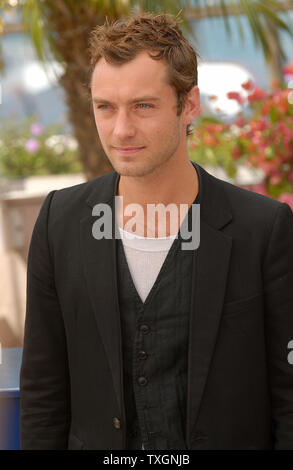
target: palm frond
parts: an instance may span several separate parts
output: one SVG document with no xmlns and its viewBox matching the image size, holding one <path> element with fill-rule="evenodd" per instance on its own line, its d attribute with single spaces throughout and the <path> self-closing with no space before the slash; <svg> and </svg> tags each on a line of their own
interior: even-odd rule
<svg viewBox="0 0 293 470">
<path fill-rule="evenodd" d="M 45 61 L 44 44 L 45 38 L 44 36 L 43 21 L 40 9 L 40 3 L 36 0 L 27 0 L 22 7 L 23 24 L 26 32 L 30 33 L 38 57 L 41 61 Z"/>
</svg>

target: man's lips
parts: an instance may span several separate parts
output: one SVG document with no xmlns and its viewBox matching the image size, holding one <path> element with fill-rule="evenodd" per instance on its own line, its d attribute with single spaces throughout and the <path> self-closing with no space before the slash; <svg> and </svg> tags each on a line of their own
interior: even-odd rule
<svg viewBox="0 0 293 470">
<path fill-rule="evenodd" d="M 143 146 L 129 147 L 123 147 L 115 146 L 117 147 L 113 147 L 119 150 L 134 150 L 144 148 Z"/>
<path fill-rule="evenodd" d="M 134 153 L 139 151 L 145 148 L 146 147 L 140 146 L 142 147 L 114 147 L 118 152 L 123 153 Z"/>
</svg>

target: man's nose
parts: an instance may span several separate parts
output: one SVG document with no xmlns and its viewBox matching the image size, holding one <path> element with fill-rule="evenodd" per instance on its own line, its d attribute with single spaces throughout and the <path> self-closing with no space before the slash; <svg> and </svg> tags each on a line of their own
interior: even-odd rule
<svg viewBox="0 0 293 470">
<path fill-rule="evenodd" d="M 117 113 L 115 121 L 114 131 L 113 131 L 115 136 L 120 139 L 127 137 L 132 136 L 135 134 L 135 125 L 132 118 L 131 117 L 127 111 L 123 110 L 122 110 Z"/>
</svg>

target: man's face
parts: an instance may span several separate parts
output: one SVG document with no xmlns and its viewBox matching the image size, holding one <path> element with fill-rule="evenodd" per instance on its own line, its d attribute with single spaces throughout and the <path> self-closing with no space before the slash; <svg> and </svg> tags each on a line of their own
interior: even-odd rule
<svg viewBox="0 0 293 470">
<path fill-rule="evenodd" d="M 167 82 L 167 65 L 162 61 L 157 61 L 148 56 L 148 52 L 142 52 L 133 60 L 125 64 L 117 66 L 110 65 L 102 57 L 96 65 L 92 77 L 91 88 L 96 126 L 103 147 L 114 169 L 122 176 L 144 176 L 154 172 L 172 158 L 177 158 L 186 139 L 186 123 L 187 116 L 177 116 L 177 98 L 174 90 Z"/>
</svg>

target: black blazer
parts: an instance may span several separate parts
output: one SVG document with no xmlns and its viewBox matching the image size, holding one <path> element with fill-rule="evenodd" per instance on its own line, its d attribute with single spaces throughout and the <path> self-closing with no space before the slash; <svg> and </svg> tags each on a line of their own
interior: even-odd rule
<svg viewBox="0 0 293 470">
<path fill-rule="evenodd" d="M 189 449 L 293 449 L 293 366 L 288 359 L 289 341 L 293 339 L 293 213 L 288 205 L 217 179 L 196 164 L 200 185 L 200 247 L 195 251 L 194 261 L 189 344 L 186 443 Z M 49 193 L 42 206 L 33 231 L 28 259 L 27 304 L 23 355 L 20 380 L 21 424 L 21 449 L 125 449 L 125 423 L 120 324 L 116 274 L 115 239 L 95 239 L 92 234 L 93 223 L 96 219 L 91 212 L 96 203 L 106 203 L 112 206 L 119 175 L 113 172 L 91 181 Z"/>
</svg>

